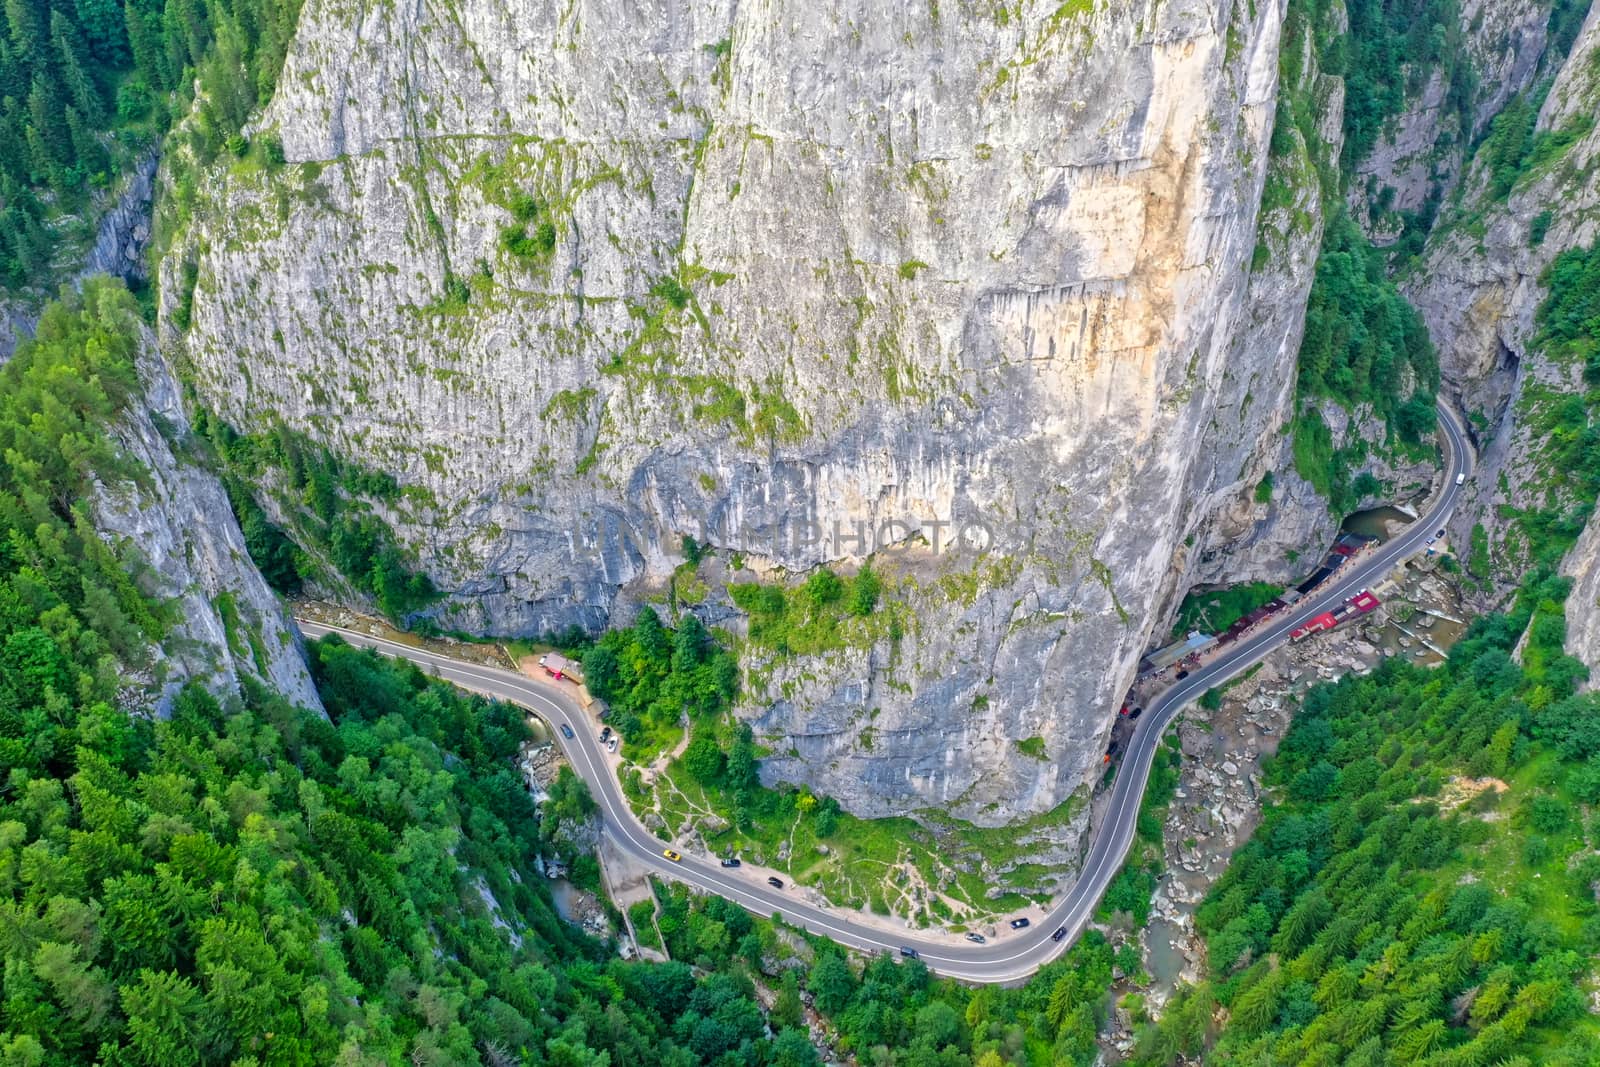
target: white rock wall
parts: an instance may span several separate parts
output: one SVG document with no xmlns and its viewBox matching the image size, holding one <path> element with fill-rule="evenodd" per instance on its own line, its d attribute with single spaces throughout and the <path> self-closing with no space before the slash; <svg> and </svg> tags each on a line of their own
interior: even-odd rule
<svg viewBox="0 0 1600 1067">
<path fill-rule="evenodd" d="M 398 516 L 401 535 L 449 597 L 446 624 L 509 633 L 604 621 L 620 593 L 664 581 L 684 536 L 792 570 L 859 553 L 849 546 L 773 542 L 771 532 L 896 519 L 974 520 L 1023 531 L 985 556 L 906 557 L 919 623 L 898 642 L 842 650 L 822 669 L 798 663 L 788 693 L 746 709 L 775 753 L 769 774 L 807 781 L 869 815 L 936 804 L 987 824 L 1058 806 L 1096 770 L 1115 703 L 1178 576 L 1173 555 L 1202 519 L 1259 477 L 1291 387 L 1296 325 L 1252 329 L 1249 272 L 1275 89 L 1282 0 L 1088 0 L 888 6 L 855 0 L 801 3 L 437 0 L 406 7 L 310 0 L 266 126 L 281 136 L 291 165 L 276 174 L 217 168 L 203 179 L 193 227 L 165 264 L 168 339 L 185 256 L 200 268 L 185 350 L 204 402 L 246 429 L 278 418 L 433 499 Z M 520 259 L 501 248 L 507 187 L 551 203 L 557 243 L 548 263 Z M 693 296 L 681 311 L 651 289 L 671 275 Z M 1015 741 L 1046 737 L 1050 761 L 1017 761 Z M 448 276 L 466 283 L 471 300 L 446 303 Z M 969 596 L 937 580 L 976 573 Z M 1304 305 L 1297 279 L 1281 297 Z"/>
<path fill-rule="evenodd" d="M 300 651 L 298 633 L 248 555 L 225 492 L 216 477 L 191 460 L 175 454 L 172 441 L 182 441 L 190 431 L 170 369 L 151 340 L 141 350 L 139 371 L 146 390 L 143 408 L 131 408 L 111 433 L 143 470 L 141 481 L 102 486 L 94 499 L 95 526 L 110 543 L 130 542 L 151 569 L 157 597 L 177 602 L 178 623 L 162 643 L 149 689 L 149 709 L 164 716 L 179 689 L 195 680 L 223 699 L 238 698 L 242 675 L 255 678 L 299 706 L 320 711 L 322 706 Z M 224 605 L 231 601 L 236 622 L 231 635 L 224 619 Z"/>
<path fill-rule="evenodd" d="M 1562 250 L 1592 245 L 1600 236 L 1600 184 L 1593 179 L 1600 162 L 1600 129 L 1592 128 L 1559 157 L 1528 174 L 1501 204 L 1491 204 L 1482 216 L 1481 233 L 1467 226 L 1448 227 L 1432 243 L 1424 265 L 1405 290 L 1422 314 L 1438 347 L 1446 388 L 1488 420 L 1478 435 L 1481 453 L 1467 506 L 1458 509 L 1450 531 L 1455 544 L 1468 545 L 1473 523 L 1483 523 L 1496 561 L 1496 585 L 1482 603 L 1494 603 L 1515 586 L 1526 564 L 1509 515 L 1512 510 L 1545 504 L 1531 492 L 1544 482 L 1549 460 L 1542 455 L 1546 442 L 1519 417 L 1519 404 L 1531 384 L 1568 393 L 1582 392 L 1581 368 L 1554 362 L 1529 347 L 1536 333 L 1535 314 L 1548 293 L 1540 277 Z M 1580 116 L 1593 114 L 1600 103 L 1600 9 L 1591 8 L 1581 33 L 1555 79 L 1538 121 L 1539 131 L 1559 130 Z M 1569 650 L 1600 670 L 1600 621 L 1592 567 L 1595 519 L 1562 568 L 1579 582 L 1568 604 Z M 1471 209 L 1481 205 L 1487 174 L 1476 164 L 1465 179 Z M 1548 231 L 1536 246 L 1529 238 L 1536 218 L 1548 211 Z"/>
</svg>

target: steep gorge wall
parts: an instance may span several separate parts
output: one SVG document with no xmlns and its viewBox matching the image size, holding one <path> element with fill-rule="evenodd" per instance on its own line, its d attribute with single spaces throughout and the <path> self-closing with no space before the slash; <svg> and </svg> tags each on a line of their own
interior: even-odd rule
<svg viewBox="0 0 1600 1067">
<path fill-rule="evenodd" d="M 1296 326 L 1251 303 L 1252 293 L 1303 308 L 1304 262 L 1267 290 L 1249 277 L 1275 92 L 1283 3 L 1185 0 L 935 5 L 684 3 L 644 9 L 603 0 L 569 5 L 442 0 L 409 7 L 310 1 L 264 128 L 282 139 L 288 166 L 216 168 L 200 177 L 192 227 L 163 265 L 164 338 L 180 351 L 204 403 L 243 429 L 281 421 L 407 486 L 395 527 L 447 597 L 442 624 L 508 634 L 604 623 L 619 598 L 662 585 L 678 562 L 681 536 L 791 571 L 862 554 L 855 542 L 813 541 L 807 531 L 897 521 L 979 522 L 1007 533 L 984 554 L 912 550 L 882 561 L 914 608 L 911 628 L 794 668 L 776 700 L 746 709 L 775 753 L 768 773 L 809 782 L 869 815 L 939 805 L 986 824 L 1057 807 L 1096 771 L 1111 712 L 1156 619 L 1185 576 L 1179 546 L 1271 464 L 1292 380 Z M 1045 737 L 1049 760 L 1019 759 L 1017 741 Z"/>
<path fill-rule="evenodd" d="M 1594 176 L 1600 163 L 1600 131 L 1591 122 L 1600 106 L 1600 9 L 1592 7 L 1573 47 L 1556 74 L 1537 120 L 1536 133 L 1583 131 L 1571 144 L 1525 172 L 1502 200 L 1491 195 L 1489 166 L 1480 158 L 1467 173 L 1462 203 L 1442 220 L 1422 266 L 1406 290 L 1422 313 L 1438 346 L 1447 390 L 1486 419 L 1478 432 L 1481 453 L 1466 506 L 1459 509 L 1450 531 L 1457 545 L 1470 545 L 1472 526 L 1480 523 L 1490 556 L 1484 606 L 1497 602 L 1515 587 L 1528 566 L 1528 542 L 1521 512 L 1548 504 L 1567 503 L 1544 496 L 1552 480 L 1547 438 L 1531 418 L 1553 396 L 1583 393 L 1582 367 L 1552 359 L 1534 344 L 1537 312 L 1548 293 L 1544 272 L 1564 250 L 1591 246 L 1600 236 L 1600 186 Z M 1600 671 L 1600 567 L 1596 566 L 1600 540 L 1593 517 L 1562 566 L 1577 582 L 1568 603 L 1569 650 Z"/>
<path fill-rule="evenodd" d="M 1473 143 L 1508 102 L 1535 81 L 1546 46 L 1551 0 L 1465 0 L 1460 4 L 1459 55 L 1451 58 L 1462 67 L 1463 77 L 1454 90 L 1466 98 L 1456 101 L 1448 71 L 1407 67 L 1418 88 L 1396 119 L 1382 131 L 1371 151 L 1356 164 L 1348 192 L 1350 209 L 1380 245 L 1397 234 L 1400 224 L 1394 213 L 1418 212 L 1453 193 Z"/>
<path fill-rule="evenodd" d="M 129 680 L 149 683 L 139 701 L 157 714 L 165 714 L 178 691 L 189 682 L 197 682 L 225 700 L 239 697 L 243 678 L 248 676 L 302 708 L 321 709 L 321 702 L 298 647 L 298 635 L 248 554 L 225 491 L 215 476 L 185 452 L 190 430 L 171 371 L 146 330 L 138 365 L 145 396 L 110 429 L 125 455 L 139 466 L 139 477 L 133 481 L 102 485 L 94 501 L 95 526 L 112 543 L 129 543 L 148 568 L 141 576 L 151 596 L 176 603 L 177 624 L 160 646 L 150 678 Z"/>
</svg>

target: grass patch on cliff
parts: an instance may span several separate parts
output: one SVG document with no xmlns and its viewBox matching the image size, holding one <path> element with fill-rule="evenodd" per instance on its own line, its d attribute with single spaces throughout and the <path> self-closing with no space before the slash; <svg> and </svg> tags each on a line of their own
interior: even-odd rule
<svg viewBox="0 0 1600 1067">
<path fill-rule="evenodd" d="M 733 583 L 727 588 L 733 602 L 749 616 L 750 643 L 785 656 L 812 655 L 875 639 L 878 628 L 867 624 L 878 609 L 882 585 L 878 575 L 868 563 L 852 578 L 844 579 L 826 566 L 817 568 L 800 584 L 790 587 L 772 583 Z"/>
</svg>

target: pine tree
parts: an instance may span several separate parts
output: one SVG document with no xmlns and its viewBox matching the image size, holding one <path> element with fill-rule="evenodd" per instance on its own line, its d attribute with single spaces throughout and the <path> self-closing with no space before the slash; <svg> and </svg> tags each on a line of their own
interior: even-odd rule
<svg viewBox="0 0 1600 1067">
<path fill-rule="evenodd" d="M 135 0 L 126 0 L 124 11 L 126 30 L 135 68 L 154 89 L 165 91 L 175 87 L 175 79 L 172 74 L 166 43 L 162 35 L 162 16 L 160 11 L 148 12 Z"/>
<path fill-rule="evenodd" d="M 74 154 L 76 170 L 80 176 L 103 174 L 109 170 L 110 159 L 94 130 L 79 113 L 76 108 L 68 106 L 65 117 Z"/>
<path fill-rule="evenodd" d="M 34 79 L 28 98 L 28 120 L 26 130 L 35 181 L 44 181 L 55 187 L 64 187 L 66 183 L 66 171 L 72 164 L 70 133 L 66 126 L 59 91 L 41 75 Z"/>
<path fill-rule="evenodd" d="M 72 102 L 80 117 L 98 129 L 104 122 L 104 101 L 99 88 L 89 74 L 90 60 L 89 51 L 78 31 L 60 11 L 55 11 L 51 19 L 51 39 L 62 81 Z"/>
<path fill-rule="evenodd" d="M 44 28 L 38 12 L 31 0 L 4 0 L 4 12 L 10 39 L 18 59 L 31 66 L 44 58 Z"/>
<path fill-rule="evenodd" d="M 117 0 L 75 0 L 76 21 L 96 61 L 108 68 L 125 68 L 129 61 L 130 56 L 123 5 Z"/>
<path fill-rule="evenodd" d="M 4 175 L 4 181 L 0 183 L 0 204 L 10 205 L 19 191 L 18 187 L 25 184 L 30 178 L 27 162 L 28 147 L 20 111 L 14 99 L 7 97 L 0 104 L 0 175 Z"/>
<path fill-rule="evenodd" d="M 7 98 L 20 99 L 25 95 L 29 84 L 26 63 L 17 53 L 8 36 L 0 34 L 0 101 Z"/>
</svg>

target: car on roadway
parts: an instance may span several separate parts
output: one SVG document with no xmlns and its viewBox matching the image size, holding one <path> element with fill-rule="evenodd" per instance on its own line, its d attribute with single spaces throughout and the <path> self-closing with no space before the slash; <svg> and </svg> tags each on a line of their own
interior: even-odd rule
<svg viewBox="0 0 1600 1067">
<path fill-rule="evenodd" d="M 1051 936 L 1052 941 L 1059 942 L 1065 938 L 1066 932 L 1064 927 L 1059 927 Z"/>
<path fill-rule="evenodd" d="M 1464 473 L 1458 473 L 1454 483 L 1458 486 L 1462 486 L 1464 483 Z"/>
<path fill-rule="evenodd" d="M 682 855 L 677 851 L 669 848 L 663 850 L 663 856 L 673 862 L 677 863 L 682 861 Z"/>
<path fill-rule="evenodd" d="M 766 880 L 769 885 L 777 889 L 784 889 L 784 884 L 782 880 L 776 877 L 768 877 Z"/>
<path fill-rule="evenodd" d="M 1009 924 L 1012 929 L 1020 929 L 1027 928 L 1030 924 L 1030 920 L 1026 917 L 1020 917 L 1011 920 Z"/>
<path fill-rule="evenodd" d="M 724 868 L 737 868 L 741 866 L 741 861 L 735 857 L 726 857 L 721 860 L 721 866 Z"/>
<path fill-rule="evenodd" d="M 1189 676 L 1189 672 L 1186 670 L 1180 670 L 1176 675 L 1176 679 L 1181 680 Z"/>
<path fill-rule="evenodd" d="M 916 949 L 906 946 L 902 946 L 899 950 L 902 957 L 915 960 L 920 958 L 920 954 Z"/>
<path fill-rule="evenodd" d="M 575 735 L 569 724 L 565 723 L 561 723 L 560 728 L 562 735 L 569 740 L 574 739 Z"/>
<path fill-rule="evenodd" d="M 970 932 L 965 935 L 967 941 L 977 944 L 982 944 L 986 943 L 986 938 L 982 935 L 974 932 Z"/>
</svg>

